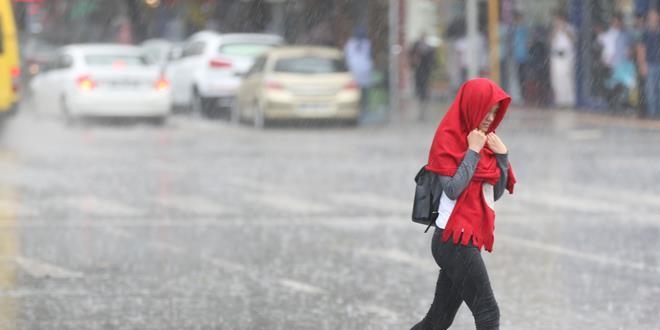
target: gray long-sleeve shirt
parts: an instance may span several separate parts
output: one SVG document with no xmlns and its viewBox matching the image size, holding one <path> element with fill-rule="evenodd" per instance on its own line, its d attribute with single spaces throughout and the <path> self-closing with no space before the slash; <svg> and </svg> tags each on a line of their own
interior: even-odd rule
<svg viewBox="0 0 660 330">
<path fill-rule="evenodd" d="M 480 158 L 480 154 L 470 149 L 469 149 L 453 177 L 447 176 L 439 176 L 440 182 L 442 186 L 443 192 L 449 199 L 456 200 L 468 185 L 473 176 Z M 501 172 L 500 178 L 494 188 L 494 200 L 498 200 L 503 195 L 508 179 L 508 154 L 496 154 L 496 158 L 498 166 Z"/>
</svg>

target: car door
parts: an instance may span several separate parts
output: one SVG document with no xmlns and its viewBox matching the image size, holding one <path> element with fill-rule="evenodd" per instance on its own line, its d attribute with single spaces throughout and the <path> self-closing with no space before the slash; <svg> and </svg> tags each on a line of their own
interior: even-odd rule
<svg viewBox="0 0 660 330">
<path fill-rule="evenodd" d="M 50 92 L 49 96 L 47 100 L 52 106 L 52 108 L 62 111 L 61 107 L 64 101 L 66 90 L 74 83 L 71 79 L 71 74 L 74 64 L 74 59 L 72 54 L 64 53 L 59 56 L 57 65 L 55 70 L 52 70 L 49 78 Z"/>
<path fill-rule="evenodd" d="M 60 111 L 60 107 L 65 89 L 71 82 L 66 80 L 70 75 L 70 71 L 73 66 L 73 56 L 68 53 L 64 52 L 57 55 L 50 69 L 46 72 L 37 80 L 33 86 L 33 91 L 35 94 L 35 99 L 40 110 L 45 112 L 56 113 Z"/>
<path fill-rule="evenodd" d="M 170 82 L 172 87 L 171 95 L 174 105 L 181 105 L 181 99 L 180 92 L 182 84 L 180 74 L 181 76 L 182 71 L 180 68 L 182 64 L 183 60 L 183 48 L 185 45 L 181 47 L 173 50 L 169 55 L 169 57 L 165 72 L 167 78 Z"/>
<path fill-rule="evenodd" d="M 252 116 L 253 106 L 257 101 L 258 103 L 259 96 L 262 91 L 263 79 L 267 61 L 267 56 L 260 56 L 255 61 L 252 67 L 247 73 L 240 89 L 239 98 L 241 112 L 243 115 Z"/>
<path fill-rule="evenodd" d="M 185 105 L 190 104 L 193 86 L 196 64 L 200 62 L 203 55 L 206 44 L 203 40 L 192 40 L 184 46 L 181 59 L 172 67 L 173 99 L 176 105 Z"/>
</svg>

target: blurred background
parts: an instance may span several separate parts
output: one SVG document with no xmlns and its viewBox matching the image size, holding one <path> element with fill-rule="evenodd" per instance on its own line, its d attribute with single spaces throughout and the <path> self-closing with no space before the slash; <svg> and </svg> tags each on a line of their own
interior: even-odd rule
<svg viewBox="0 0 660 330">
<path fill-rule="evenodd" d="M 410 220 L 415 174 L 425 162 L 436 127 L 462 84 L 473 77 L 488 77 L 502 86 L 514 101 L 497 133 L 508 147 L 518 180 L 517 191 L 498 202 L 495 253 L 484 255 L 505 329 L 656 329 L 660 323 L 660 165 L 660 1 L 645 0 L 0 0 L 0 329 L 408 329 L 423 317 L 431 302 L 438 270 L 430 253 L 430 236 Z M 475 328 L 469 308 L 462 306 L 453 329 Z"/>
<path fill-rule="evenodd" d="M 71 0 L 67 1 L 11 1 L 16 17 L 16 31 L 19 38 L 21 79 L 25 93 L 29 93 L 28 80 L 52 60 L 60 46 L 79 43 L 105 43 L 128 44 L 142 47 L 154 61 L 165 67 L 176 66 L 176 56 L 198 31 L 211 31 L 222 33 L 256 33 L 278 35 L 286 45 L 317 45 L 344 49 L 352 37 L 368 41 L 369 51 L 352 50 L 345 55 L 353 59 L 352 74 L 359 73 L 363 97 L 361 117 L 367 120 L 389 120 L 393 112 L 386 111 L 392 103 L 407 105 L 406 100 L 421 100 L 423 111 L 427 102 L 447 102 L 465 79 L 477 75 L 488 76 L 497 81 L 511 93 L 518 104 L 537 107 L 568 107 L 642 117 L 654 117 L 656 113 L 645 109 L 646 69 L 638 47 L 646 27 L 646 15 L 656 6 L 653 0 L 583 1 L 546 1 L 539 3 L 520 1 L 430 1 L 422 0 L 400 1 L 260 1 L 178 1 L 174 0 L 116 1 Z M 570 43 L 564 45 L 564 34 L 555 32 L 565 25 L 570 32 Z M 569 45 L 566 58 L 557 57 L 558 49 Z M 568 84 L 566 91 L 561 90 L 559 80 Z"/>
</svg>

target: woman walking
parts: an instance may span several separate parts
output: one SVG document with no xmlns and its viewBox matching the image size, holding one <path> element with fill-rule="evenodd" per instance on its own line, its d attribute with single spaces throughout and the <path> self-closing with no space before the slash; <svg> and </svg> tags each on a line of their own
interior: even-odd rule
<svg viewBox="0 0 660 330">
<path fill-rule="evenodd" d="M 486 268 L 480 253 L 482 248 L 492 252 L 495 214 L 493 203 L 501 197 L 505 189 L 512 193 L 515 180 L 512 169 L 508 161 L 508 149 L 495 132 L 505 114 L 512 99 L 498 86 L 484 77 L 467 81 L 459 90 L 453 103 L 439 125 L 432 144 L 426 169 L 438 174 L 443 191 L 436 221 L 436 228 L 432 240 L 432 255 L 441 269 L 437 282 L 434 300 L 425 318 L 411 329 L 415 330 L 448 329 L 463 301 L 468 305 L 474 317 L 477 329 L 499 329 L 499 309 L 493 294 Z"/>
</svg>

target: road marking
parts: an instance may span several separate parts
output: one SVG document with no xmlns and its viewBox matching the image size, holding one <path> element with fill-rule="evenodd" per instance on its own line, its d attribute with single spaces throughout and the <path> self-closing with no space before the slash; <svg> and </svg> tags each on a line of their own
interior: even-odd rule
<svg viewBox="0 0 660 330">
<path fill-rule="evenodd" d="M 182 254 L 185 252 L 183 248 L 166 242 L 160 241 L 149 241 L 145 243 L 149 246 L 162 250 L 175 254 Z M 133 239 L 137 238 L 137 236 L 123 229 L 119 228 L 115 226 L 103 226 L 102 229 L 111 234 L 116 236 L 129 239 Z"/>
<path fill-rule="evenodd" d="M 583 196 L 568 195 L 564 193 L 554 192 L 541 189 L 533 190 L 519 191 L 516 195 L 516 200 L 529 204 L 538 205 L 550 208 L 565 209 L 587 212 L 605 213 L 618 212 L 625 212 L 630 210 L 629 205 L 611 203 L 600 199 L 594 199 Z"/>
<path fill-rule="evenodd" d="M 107 226 L 107 225 L 102 227 L 105 231 L 113 235 L 120 237 L 127 238 L 131 238 L 136 237 L 132 234 L 131 234 L 126 230 L 119 228 L 115 226 Z"/>
<path fill-rule="evenodd" d="M 31 259 L 15 255 L 14 260 L 19 267 L 33 277 L 38 278 L 47 278 L 45 277 L 64 279 L 81 278 L 85 275 L 83 273 L 67 269 L 51 264 L 34 259 Z"/>
<path fill-rule="evenodd" d="M 65 198 L 55 200 L 55 203 L 65 205 L 70 208 L 75 209 L 88 214 L 108 216 L 134 216 L 143 215 L 142 211 L 120 203 L 106 199 L 100 199 L 94 196 L 77 196 L 73 197 Z"/>
<path fill-rule="evenodd" d="M 178 195 L 176 196 L 169 196 L 166 198 L 159 198 L 158 203 L 163 206 L 177 209 L 181 211 L 208 214 L 227 214 L 227 209 L 219 203 L 208 199 L 195 196 L 190 196 Z"/>
<path fill-rule="evenodd" d="M 364 193 L 345 193 L 330 195 L 330 199 L 339 203 L 369 208 L 386 212 L 401 213 L 406 213 L 411 212 L 411 201 L 406 201 L 399 199 L 393 198 L 366 192 Z"/>
<path fill-rule="evenodd" d="M 320 294 L 324 294 L 327 292 L 320 288 L 301 282 L 289 279 L 280 279 L 278 282 L 279 284 L 288 288 L 294 291 L 298 291 L 303 293 L 315 295 Z"/>
<path fill-rule="evenodd" d="M 266 185 L 260 184 L 256 179 L 252 180 L 251 179 L 247 179 L 244 177 L 240 177 L 236 177 L 226 178 L 224 181 L 229 184 L 243 188 L 244 188 L 261 191 L 264 190 L 268 190 L 269 187 Z"/>
<path fill-rule="evenodd" d="M 147 243 L 148 245 L 161 250 L 169 252 L 175 254 L 183 254 L 186 250 L 176 245 L 171 244 L 166 242 L 158 241 L 151 241 Z"/>
<path fill-rule="evenodd" d="M 352 253 L 363 256 L 383 259 L 397 263 L 404 264 L 425 271 L 436 270 L 437 268 L 434 263 L 427 258 L 420 258 L 401 250 L 392 248 L 388 249 L 375 248 L 371 249 L 361 248 L 353 248 L 345 246 L 328 246 L 328 249 L 339 252 L 346 253 Z"/>
<path fill-rule="evenodd" d="M 620 203 L 622 202 L 631 204 L 636 206 L 643 205 L 643 206 L 660 207 L 660 195 L 654 192 L 649 191 L 645 192 L 639 191 L 635 191 L 619 187 L 615 187 L 617 194 L 612 194 L 613 188 L 611 187 L 599 187 L 572 184 L 568 186 L 573 193 L 580 194 L 577 198 L 586 195 L 592 197 L 597 197 L 601 199 L 608 199 L 612 202 L 616 202 Z"/>
<path fill-rule="evenodd" d="M 90 295 L 88 291 L 80 290 L 58 290 L 46 289 L 40 290 L 25 288 L 15 288 L 17 289 L 3 290 L 0 291 L 0 297 L 19 298 L 39 296 L 61 297 L 72 296 L 78 297 Z"/>
<path fill-rule="evenodd" d="M 610 202 L 627 203 L 637 206 L 641 205 L 646 206 L 655 206 L 660 207 L 660 196 L 657 192 L 651 191 L 630 190 L 620 186 L 615 187 L 609 186 L 597 186 L 593 184 L 579 184 L 563 182 L 549 181 L 537 182 L 532 186 L 525 187 L 527 191 L 552 191 L 557 194 L 568 196 L 572 195 L 574 199 L 580 199 L 585 197 L 593 199 L 605 200 L 609 200 Z M 612 194 L 613 189 L 617 191 L 617 194 Z"/>
<path fill-rule="evenodd" d="M 578 141 L 583 141 L 596 140 L 601 138 L 605 135 L 602 130 L 594 129 L 581 129 L 577 130 L 572 130 L 568 132 L 567 137 L 569 140 Z"/>
<path fill-rule="evenodd" d="M 384 318 L 390 321 L 395 321 L 399 319 L 399 317 L 397 313 L 387 308 L 381 306 L 370 304 L 358 304 L 358 309 L 366 313 L 373 314 L 377 315 L 380 318 Z"/>
<path fill-rule="evenodd" d="M 511 244 L 513 244 L 540 251 L 547 253 L 558 254 L 573 258 L 621 268 L 660 273 L 660 267 L 647 265 L 643 263 L 627 262 L 614 258 L 610 258 L 600 255 L 578 251 L 578 250 L 566 248 L 556 245 L 544 243 L 538 241 L 528 240 L 506 235 L 500 235 L 496 235 L 496 239 Z"/>
<path fill-rule="evenodd" d="M 227 271 L 232 272 L 239 272 L 247 274 L 253 277 L 259 277 L 250 273 L 248 269 L 243 265 L 226 260 L 217 258 L 217 257 L 206 255 L 208 254 L 202 254 L 201 257 L 204 260 L 215 266 Z"/>
<path fill-rule="evenodd" d="M 264 207 L 268 207 L 288 212 L 289 213 L 319 213 L 330 212 L 331 210 L 329 206 L 287 195 L 273 194 L 268 194 L 264 195 L 258 196 L 255 199 L 259 200 L 254 205 L 264 205 Z"/>
</svg>

